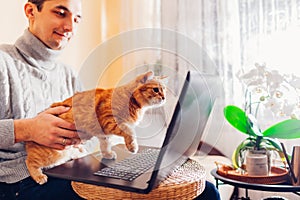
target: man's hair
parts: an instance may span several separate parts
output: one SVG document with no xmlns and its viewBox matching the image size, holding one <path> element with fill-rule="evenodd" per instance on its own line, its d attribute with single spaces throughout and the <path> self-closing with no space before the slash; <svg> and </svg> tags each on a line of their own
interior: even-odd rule
<svg viewBox="0 0 300 200">
<path fill-rule="evenodd" d="M 28 2 L 30 2 L 36 5 L 39 12 L 40 11 L 41 11 L 43 5 L 45 1 L 48 1 L 46 0 L 28 0 Z"/>
</svg>

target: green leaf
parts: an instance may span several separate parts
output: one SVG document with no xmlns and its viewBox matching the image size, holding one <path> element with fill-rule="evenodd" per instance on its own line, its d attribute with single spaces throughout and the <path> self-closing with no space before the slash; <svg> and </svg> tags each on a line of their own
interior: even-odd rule
<svg viewBox="0 0 300 200">
<path fill-rule="evenodd" d="M 240 153 L 246 149 L 250 147 L 256 146 L 255 145 L 255 144 L 251 138 L 249 138 L 245 139 L 242 143 L 241 142 L 238 146 L 234 151 L 232 155 L 232 162 L 234 167 L 236 168 L 240 168 L 242 164 L 240 161 L 239 156 Z"/>
<path fill-rule="evenodd" d="M 252 129 L 256 137 L 257 136 L 263 136 L 259 127 L 256 119 L 255 116 L 251 115 L 253 114 L 248 114 L 248 122 L 251 127 L 251 131 Z"/>
<path fill-rule="evenodd" d="M 285 159 L 285 154 L 284 156 L 283 150 L 281 146 L 279 141 L 276 140 L 278 139 L 265 137 L 264 140 L 265 142 L 266 140 L 266 148 L 267 150 L 276 151 L 280 157 L 283 162 Z"/>
<path fill-rule="evenodd" d="M 275 150 L 279 151 L 283 151 L 281 146 L 279 142 L 280 141 L 276 141 L 278 140 L 272 138 L 264 137 L 264 140 L 268 142 L 267 143 L 274 147 Z"/>
<path fill-rule="evenodd" d="M 283 121 L 276 124 L 272 126 L 267 129 L 262 133 L 264 137 L 276 138 L 283 139 L 293 139 L 300 138 L 300 120 L 294 119 L 289 119 L 284 121 Z"/>
<path fill-rule="evenodd" d="M 256 135 L 253 130 L 252 131 L 251 125 L 244 111 L 238 107 L 233 105 L 229 105 L 224 108 L 224 115 L 227 121 L 234 127 L 243 133 L 247 134 L 248 135 L 256 136 Z"/>
</svg>

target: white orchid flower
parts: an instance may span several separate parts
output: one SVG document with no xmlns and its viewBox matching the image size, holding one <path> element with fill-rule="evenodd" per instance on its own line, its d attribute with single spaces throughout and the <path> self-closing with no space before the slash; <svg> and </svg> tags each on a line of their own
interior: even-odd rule
<svg viewBox="0 0 300 200">
<path fill-rule="evenodd" d="M 300 89 L 300 78 L 295 76 L 296 75 L 292 75 L 291 77 L 291 81 L 290 79 L 289 83 L 291 86 L 292 87 L 298 89 Z"/>
<path fill-rule="evenodd" d="M 264 63 L 262 64 L 255 63 L 255 68 L 251 69 L 247 72 L 242 71 L 242 70 L 237 73 L 237 77 L 241 83 L 246 87 L 245 101 L 246 109 L 250 109 L 250 112 L 257 112 L 257 109 L 266 109 L 271 111 L 274 115 L 279 116 L 297 116 L 300 112 L 300 105 L 298 100 L 300 99 L 300 78 L 294 75 L 290 75 L 282 74 L 279 71 L 275 70 L 268 69 Z M 260 104 L 264 105 L 261 107 L 258 105 Z"/>
<path fill-rule="evenodd" d="M 275 98 L 272 97 L 270 98 L 266 101 L 265 102 L 264 104 L 265 108 L 269 109 L 270 110 L 276 115 L 281 111 L 281 103 L 277 100 L 279 99 Z"/>
<path fill-rule="evenodd" d="M 295 104 L 291 104 L 286 101 L 288 100 L 286 100 L 282 107 L 282 112 L 283 116 L 292 116 L 293 112 L 295 108 Z"/>
</svg>

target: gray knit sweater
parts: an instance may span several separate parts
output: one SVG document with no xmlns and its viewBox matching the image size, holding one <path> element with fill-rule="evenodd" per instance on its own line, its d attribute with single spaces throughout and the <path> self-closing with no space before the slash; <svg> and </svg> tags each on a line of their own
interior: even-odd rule
<svg viewBox="0 0 300 200">
<path fill-rule="evenodd" d="M 61 51 L 52 50 L 46 47 L 43 43 L 27 30 L 25 30 L 24 34 L 18 39 L 14 45 L 1 45 L 0 48 L 0 182 L 13 183 L 23 179 L 29 176 L 25 163 L 26 155 L 24 143 L 15 143 L 13 119 L 27 118 L 31 118 L 35 116 L 40 112 L 47 108 L 54 102 L 60 101 L 71 96 L 76 91 L 82 89 L 71 69 L 60 63 L 54 60 Z"/>
</svg>

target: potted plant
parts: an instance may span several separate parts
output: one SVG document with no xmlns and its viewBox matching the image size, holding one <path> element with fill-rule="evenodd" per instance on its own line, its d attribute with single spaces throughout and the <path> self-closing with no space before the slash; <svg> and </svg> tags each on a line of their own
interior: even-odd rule
<svg viewBox="0 0 300 200">
<path fill-rule="evenodd" d="M 299 112 L 299 96 L 300 80 L 298 77 L 285 75 L 281 75 L 276 71 L 267 69 L 265 65 L 255 64 L 256 68 L 251 70 L 247 73 L 239 73 L 238 76 L 239 80 L 243 83 L 246 89 L 245 96 L 245 101 L 244 110 L 234 105 L 229 105 L 224 108 L 224 116 L 231 125 L 239 131 L 249 136 L 239 144 L 233 153 L 232 157 L 232 161 L 235 168 L 240 168 L 244 162 L 245 156 L 245 152 L 249 150 L 253 150 L 276 151 L 284 161 L 284 155 L 278 139 L 291 139 L 300 138 L 300 120 L 296 119 Z M 276 123 L 262 130 L 261 130 L 259 121 L 257 117 L 260 108 L 263 110 L 270 109 L 273 114 L 287 117 L 291 117 Z M 293 91 L 295 98 L 291 98 L 291 91 Z"/>
<path fill-rule="evenodd" d="M 252 115 L 247 115 L 243 110 L 236 106 L 232 105 L 229 105 L 224 108 L 224 115 L 227 120 L 230 124 L 241 132 L 247 134 L 248 136 L 245 140 L 240 143 L 233 153 L 232 160 L 234 167 L 240 168 L 243 162 L 242 157 L 243 152 L 250 149 L 259 150 L 269 150 L 278 152 L 281 158 L 284 159 L 284 157 L 280 143 L 277 139 L 291 139 L 300 138 L 300 120 L 294 119 L 288 119 L 278 123 L 270 127 L 263 131 L 258 128 L 257 122 Z"/>
</svg>

